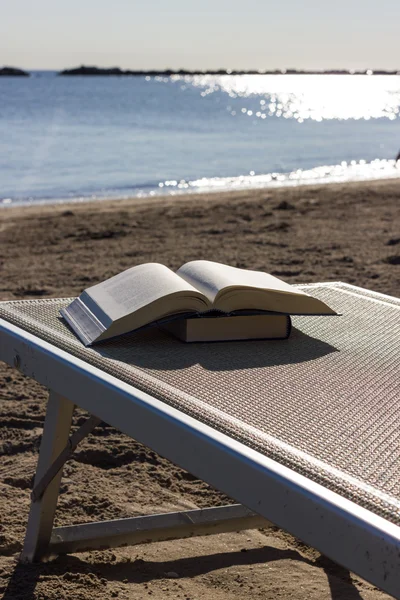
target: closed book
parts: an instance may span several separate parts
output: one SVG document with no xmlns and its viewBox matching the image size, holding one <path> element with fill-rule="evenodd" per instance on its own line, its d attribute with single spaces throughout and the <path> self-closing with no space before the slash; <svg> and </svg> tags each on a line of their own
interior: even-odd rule
<svg viewBox="0 0 400 600">
<path fill-rule="evenodd" d="M 289 337 L 291 329 L 291 320 L 288 315 L 278 314 L 270 314 L 262 315 L 231 316 L 204 317 L 177 319 L 160 325 L 160 328 L 185 342 L 205 342 L 266 339 L 285 339 Z"/>
</svg>

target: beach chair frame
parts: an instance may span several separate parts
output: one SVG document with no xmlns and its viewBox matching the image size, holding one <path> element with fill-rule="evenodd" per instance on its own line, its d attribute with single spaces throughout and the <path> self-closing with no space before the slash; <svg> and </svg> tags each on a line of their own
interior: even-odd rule
<svg viewBox="0 0 400 600">
<path fill-rule="evenodd" d="M 400 588 L 400 527 L 369 511 L 191 417 L 0 318 L 0 359 L 47 387 L 50 393 L 35 481 L 25 542 L 21 559 L 30 562 L 51 554 L 108 547 L 258 527 L 265 527 L 272 523 L 288 531 L 330 558 L 391 594 L 398 595 Z M 62 471 L 52 472 L 52 465 L 67 445 L 73 411 L 75 404 L 97 418 L 92 425 L 101 420 L 149 447 L 237 501 L 238 505 L 64 527 L 52 528 Z M 37 487 L 49 471 L 51 476 L 43 489 Z"/>
<path fill-rule="evenodd" d="M 53 528 L 53 523 L 63 466 L 76 447 L 101 421 L 96 417 L 91 417 L 68 439 L 74 407 L 74 403 L 50 391 L 34 486 L 31 496 L 31 507 L 24 546 L 21 559 L 28 562 L 34 561 L 50 554 L 59 554 L 114 547 L 233 531 L 260 527 L 267 527 L 272 524 L 243 506 L 238 504 L 205 509 L 182 511 L 172 513 L 111 520 L 67 527 Z"/>
</svg>

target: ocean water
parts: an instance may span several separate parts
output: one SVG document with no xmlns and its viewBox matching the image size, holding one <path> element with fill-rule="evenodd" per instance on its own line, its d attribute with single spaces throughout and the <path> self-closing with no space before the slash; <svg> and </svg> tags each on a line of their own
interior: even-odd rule
<svg viewBox="0 0 400 600">
<path fill-rule="evenodd" d="M 0 204 L 5 207 L 13 204 L 124 197 L 297 184 L 400 176 L 400 162 L 396 168 L 394 159 L 400 148 L 400 76 L 269 75 L 158 77 L 60 77 L 50 72 L 35 72 L 31 78 L 0 78 Z"/>
</svg>

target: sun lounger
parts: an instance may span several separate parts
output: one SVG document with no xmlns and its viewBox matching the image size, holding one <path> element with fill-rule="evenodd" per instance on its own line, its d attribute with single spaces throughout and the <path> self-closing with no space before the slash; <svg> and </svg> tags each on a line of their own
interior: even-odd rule
<svg viewBox="0 0 400 600">
<path fill-rule="evenodd" d="M 32 300 L 0 303 L 0 358 L 51 389 L 50 393 L 22 560 L 32 561 L 51 553 L 61 553 L 206 534 L 276 524 L 339 563 L 395 596 L 400 592 L 400 300 L 341 283 L 302 286 L 344 315 L 339 318 L 295 317 L 290 340 L 186 345 L 158 330 L 147 330 L 93 349 L 83 347 L 59 316 L 59 309 L 71 299 Z M 101 420 L 115 427 L 232 497 L 239 505 L 58 528 L 52 528 L 63 464 L 73 449 Z M 88 411 L 92 416 L 68 439 L 74 405 Z"/>
</svg>

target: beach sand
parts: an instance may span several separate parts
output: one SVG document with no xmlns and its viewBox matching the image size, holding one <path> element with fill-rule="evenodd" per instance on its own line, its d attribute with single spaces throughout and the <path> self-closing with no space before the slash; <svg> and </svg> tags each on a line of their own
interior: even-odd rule
<svg viewBox="0 0 400 600">
<path fill-rule="evenodd" d="M 136 264 L 157 260 L 175 269 L 188 260 L 202 258 L 270 272 L 291 283 L 340 280 L 391 295 L 400 296 L 400 184 L 394 180 L 322 186 L 234 192 L 220 194 L 7 209 L 0 211 L 1 300 L 76 295 L 84 288 Z M 270 599 L 380 599 L 388 596 L 279 529 L 252 531 L 59 557 L 37 565 L 17 565 L 29 508 L 29 495 L 36 463 L 46 403 L 46 390 L 1 364 L 0 427 L 0 591 L 5 599 L 64 599 L 90 600 L 100 598 L 139 599 L 148 597 L 215 600 Z M 56 525 L 227 503 L 228 498 L 112 428 L 103 426 L 81 445 L 65 468 L 56 520 Z M 82 413 L 76 412 L 75 425 L 82 421 Z"/>
</svg>

